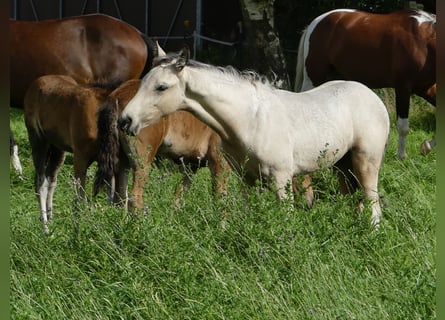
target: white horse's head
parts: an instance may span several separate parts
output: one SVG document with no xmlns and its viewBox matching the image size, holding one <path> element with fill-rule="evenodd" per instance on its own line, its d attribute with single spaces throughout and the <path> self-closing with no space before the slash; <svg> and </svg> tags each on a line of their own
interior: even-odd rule
<svg viewBox="0 0 445 320">
<path fill-rule="evenodd" d="M 166 55 L 163 51 L 155 59 L 153 64 L 154 66 L 150 71 L 142 80 L 140 87 L 134 97 L 130 100 L 119 118 L 119 127 L 131 134 L 137 135 L 140 130 L 159 121 L 163 117 L 175 111 L 186 107 L 185 102 L 185 87 L 181 79 L 183 70 L 189 59 L 189 49 L 183 49 L 177 54 Z"/>
</svg>

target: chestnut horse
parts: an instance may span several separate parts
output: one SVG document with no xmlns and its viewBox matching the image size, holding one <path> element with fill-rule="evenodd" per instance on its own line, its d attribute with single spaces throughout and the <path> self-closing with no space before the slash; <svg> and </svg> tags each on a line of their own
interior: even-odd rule
<svg viewBox="0 0 445 320">
<path fill-rule="evenodd" d="M 78 83 L 99 83 L 107 86 L 121 83 L 129 79 L 139 78 L 144 71 L 148 71 L 153 57 L 157 55 L 155 44 L 143 34 L 134 27 L 123 21 L 103 14 L 93 14 L 59 19 L 46 20 L 35 22 L 10 20 L 9 43 L 10 65 L 10 98 L 12 107 L 22 108 L 24 95 L 32 81 L 43 75 L 54 74 L 70 75 Z"/>
<path fill-rule="evenodd" d="M 124 143 L 113 145 L 118 149 L 111 151 L 107 142 L 114 137 L 112 131 L 103 131 L 102 119 L 109 119 L 102 111 L 110 109 L 103 106 L 98 118 L 98 111 L 101 105 L 119 106 L 124 107 L 138 89 L 141 80 L 129 80 L 113 91 L 109 88 L 92 86 L 78 83 L 71 77 L 62 75 L 47 75 L 38 78 L 32 83 L 25 96 L 24 103 L 24 117 L 30 143 L 35 171 L 35 189 L 40 207 L 44 231 L 49 233 L 48 222 L 53 218 L 53 197 L 57 183 L 57 176 L 65 157 L 65 152 L 73 152 L 74 176 L 76 180 L 76 194 L 82 199 L 86 198 L 85 186 L 87 169 L 93 161 L 98 161 L 100 169 L 104 166 L 103 159 L 113 161 L 112 176 L 107 180 L 112 188 L 107 189 L 111 201 L 126 206 L 127 198 L 128 171 L 134 168 L 134 178 L 130 205 L 142 208 L 142 194 L 149 167 L 161 144 L 166 145 L 168 156 L 178 158 L 184 155 L 185 163 L 199 161 L 203 165 L 208 158 L 214 178 L 214 189 L 224 193 L 225 185 L 223 180 L 217 185 L 216 178 L 222 171 L 224 163 L 219 150 L 220 141 L 218 136 L 206 126 L 187 113 L 179 113 L 170 120 L 165 120 L 142 131 L 136 138 L 134 153 L 135 161 L 129 160 L 128 156 L 131 145 Z M 114 123 L 106 123 L 108 129 L 116 128 L 118 113 L 113 113 Z M 184 178 L 183 182 L 186 186 L 190 178 Z M 189 129 L 193 129 L 195 133 L 189 136 Z M 112 154 L 104 154 L 103 150 L 113 152 Z M 98 137 L 98 119 L 100 133 Z M 121 137 L 122 141 L 126 142 L 125 137 Z M 110 157 L 117 155 L 116 160 Z"/>
<path fill-rule="evenodd" d="M 435 106 L 436 102 L 436 16 L 423 11 L 411 10 L 398 11 L 387 14 L 377 14 L 348 9 L 340 9 L 325 13 L 314 19 L 303 32 L 300 40 L 296 74 L 295 87 L 296 92 L 305 91 L 321 84 L 329 80 L 340 79 L 359 81 L 372 88 L 382 88 L 387 87 L 395 89 L 396 101 L 397 126 L 399 135 L 398 154 L 400 158 L 406 158 L 405 143 L 409 128 L 408 117 L 409 113 L 410 95 L 416 94 Z M 422 143 L 421 150 L 423 154 L 428 153 L 435 144 L 435 139 Z"/>
<path fill-rule="evenodd" d="M 22 108 L 25 94 L 32 81 L 43 75 L 56 74 L 69 75 L 79 83 L 99 83 L 106 86 L 117 85 L 129 79 L 138 78 L 150 68 L 153 57 L 157 55 L 157 48 L 152 41 L 134 27 L 121 20 L 102 14 L 93 14 L 59 19 L 46 20 L 34 22 L 10 20 L 9 37 L 10 71 L 10 106 L 17 108 Z M 17 145 L 15 145 L 14 164 L 19 163 Z M 11 132 L 10 139 L 13 137 Z"/>
<path fill-rule="evenodd" d="M 73 152 L 74 177 L 79 180 L 76 184 L 77 193 L 81 198 L 85 198 L 85 181 L 87 169 L 97 157 L 97 136 L 96 113 L 99 107 L 111 90 L 106 88 L 93 87 L 79 84 L 71 77 L 63 75 L 48 75 L 37 78 L 27 90 L 24 101 L 24 117 L 32 152 L 32 156 L 35 169 L 35 190 L 39 201 L 44 231 L 48 232 L 48 222 L 52 219 L 53 197 L 57 182 L 57 174 L 65 158 L 65 152 Z"/>
<path fill-rule="evenodd" d="M 179 164 L 181 169 L 188 165 L 194 173 L 202 166 L 209 165 L 214 195 L 226 193 L 226 181 L 229 167 L 226 163 L 220 149 L 221 139 L 212 129 L 187 112 L 177 112 L 170 115 L 158 122 L 141 130 L 134 140 L 117 129 L 117 119 L 124 108 L 140 87 L 141 80 L 129 80 L 111 93 L 99 111 L 98 118 L 98 139 L 99 143 L 98 164 L 94 186 L 94 192 L 95 196 L 102 186 L 110 186 L 114 189 L 114 178 L 121 169 L 127 172 L 131 166 L 134 170 L 132 193 L 129 204 L 130 209 L 143 209 L 143 189 L 149 174 L 149 170 L 155 156 L 170 159 Z M 176 192 L 177 202 L 183 190 L 191 185 L 191 176 L 183 171 L 183 179 Z"/>
</svg>

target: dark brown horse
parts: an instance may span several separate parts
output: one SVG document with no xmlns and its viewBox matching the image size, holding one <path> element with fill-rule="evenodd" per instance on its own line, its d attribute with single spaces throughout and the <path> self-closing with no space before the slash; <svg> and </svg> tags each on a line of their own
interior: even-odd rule
<svg viewBox="0 0 445 320">
<path fill-rule="evenodd" d="M 87 169 L 97 157 L 97 133 L 96 114 L 99 107 L 111 90 L 104 88 L 95 87 L 79 84 L 71 77 L 62 75 L 48 75 L 37 78 L 27 90 L 24 101 L 24 117 L 32 152 L 33 161 L 35 169 L 35 190 L 39 201 L 44 230 L 48 232 L 47 222 L 52 219 L 53 197 L 57 182 L 57 174 L 65 158 L 65 152 L 73 152 L 74 177 L 79 180 L 76 184 L 76 190 L 80 198 L 85 198 L 85 181 Z"/>
<path fill-rule="evenodd" d="M 221 139 L 214 131 L 190 114 L 186 112 L 177 112 L 164 118 L 159 122 L 143 129 L 134 139 L 117 129 L 117 122 L 118 116 L 137 91 L 140 85 L 140 80 L 130 80 L 123 84 L 109 95 L 108 99 L 100 109 L 98 117 L 98 138 L 99 144 L 98 167 L 94 187 L 94 194 L 97 194 L 103 185 L 113 186 L 113 179 L 120 170 L 128 171 L 131 166 L 134 170 L 134 175 L 131 199 L 128 206 L 132 209 L 141 209 L 143 205 L 143 189 L 148 177 L 149 170 L 155 156 L 171 159 L 177 163 L 189 165 L 192 171 L 196 172 L 200 167 L 208 165 L 211 173 L 213 190 L 214 194 L 225 194 L 227 174 L 229 169 L 220 150 Z M 182 181 L 177 190 L 177 202 L 182 191 L 190 185 L 192 177 L 184 172 Z"/>
<path fill-rule="evenodd" d="M 305 91 L 332 79 L 342 79 L 359 81 L 372 88 L 382 88 L 387 87 L 395 89 L 396 97 L 397 124 L 399 135 L 398 157 L 406 158 L 405 143 L 409 128 L 408 121 L 410 97 L 414 93 L 436 106 L 436 16 L 422 11 L 410 10 L 405 10 L 387 14 L 376 14 L 347 9 L 340 9 L 325 13 L 314 19 L 304 31 L 300 41 L 295 84 L 295 92 Z M 435 138 L 422 144 L 422 153 L 428 153 L 435 144 Z"/>
<path fill-rule="evenodd" d="M 105 85 L 118 84 L 130 79 L 139 78 L 145 69 L 148 71 L 156 49 L 155 44 L 134 27 L 121 20 L 102 14 L 87 15 L 35 22 L 18 21 L 10 20 L 10 31 L 9 35 L 11 106 L 21 108 L 23 105 L 23 100 L 25 93 L 32 81 L 42 75 L 53 74 L 69 75 L 79 83 L 100 83 Z"/>
</svg>

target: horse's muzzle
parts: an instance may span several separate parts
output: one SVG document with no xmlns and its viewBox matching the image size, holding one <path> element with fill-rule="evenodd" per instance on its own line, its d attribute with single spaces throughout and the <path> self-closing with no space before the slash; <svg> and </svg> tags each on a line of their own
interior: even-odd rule
<svg viewBox="0 0 445 320">
<path fill-rule="evenodd" d="M 125 117 L 119 117 L 118 122 L 118 127 L 122 130 L 128 134 L 132 135 L 136 135 L 130 129 L 132 122 L 132 121 L 131 117 L 127 117 L 129 116 Z"/>
</svg>

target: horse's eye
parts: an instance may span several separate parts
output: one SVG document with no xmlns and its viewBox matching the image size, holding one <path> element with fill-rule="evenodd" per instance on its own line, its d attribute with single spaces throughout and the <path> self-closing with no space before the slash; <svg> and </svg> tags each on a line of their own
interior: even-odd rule
<svg viewBox="0 0 445 320">
<path fill-rule="evenodd" d="M 168 86 L 163 84 L 159 85 L 157 88 L 156 86 L 156 91 L 157 91 L 161 92 L 166 90 L 167 88 L 168 90 Z"/>
</svg>

